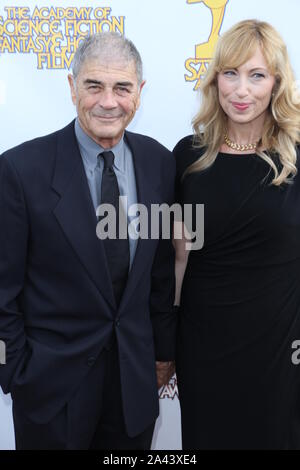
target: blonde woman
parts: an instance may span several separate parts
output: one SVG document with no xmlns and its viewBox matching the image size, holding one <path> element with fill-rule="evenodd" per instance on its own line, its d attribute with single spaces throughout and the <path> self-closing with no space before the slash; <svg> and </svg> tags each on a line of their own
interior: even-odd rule
<svg viewBox="0 0 300 470">
<path fill-rule="evenodd" d="M 177 300 L 180 305 L 180 322 L 177 357 L 177 372 L 182 418 L 183 449 L 277 449 L 300 448 L 300 367 L 292 362 L 294 342 L 300 339 L 300 191 L 299 158 L 300 104 L 294 85 L 294 78 L 286 48 L 281 38 L 270 24 L 248 19 L 237 24 L 220 38 L 212 63 L 203 82 L 201 108 L 194 120 L 194 135 L 182 139 L 174 149 L 177 165 L 178 198 L 182 204 L 204 204 L 204 244 L 202 249 L 186 251 L 186 239 L 174 241 L 176 250 Z"/>
</svg>

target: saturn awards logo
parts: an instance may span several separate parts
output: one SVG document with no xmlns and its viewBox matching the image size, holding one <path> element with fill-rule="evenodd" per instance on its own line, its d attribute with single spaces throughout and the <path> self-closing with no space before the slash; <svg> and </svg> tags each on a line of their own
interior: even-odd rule
<svg viewBox="0 0 300 470">
<path fill-rule="evenodd" d="M 211 11 L 212 21 L 211 31 L 207 42 L 201 43 L 195 46 L 195 57 L 189 58 L 185 61 L 185 67 L 188 73 L 184 75 L 187 82 L 195 82 L 194 90 L 197 90 L 200 86 L 201 81 L 209 65 L 212 60 L 215 47 L 218 40 L 223 21 L 228 0 L 187 0 L 188 4 L 204 3 Z"/>
</svg>

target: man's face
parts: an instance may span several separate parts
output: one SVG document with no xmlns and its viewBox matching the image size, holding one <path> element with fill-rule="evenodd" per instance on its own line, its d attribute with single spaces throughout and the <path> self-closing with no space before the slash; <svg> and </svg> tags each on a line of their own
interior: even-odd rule
<svg viewBox="0 0 300 470">
<path fill-rule="evenodd" d="M 73 77 L 69 74 L 68 78 L 71 89 L 72 101 L 76 105 L 79 122 L 83 130 L 96 142 L 104 148 L 111 148 L 119 142 L 125 129 L 133 118 L 140 103 L 140 94 L 145 82 L 138 84 L 136 70 L 134 62 L 113 62 L 105 63 L 95 60 L 90 60 L 83 64 L 75 82 Z"/>
</svg>

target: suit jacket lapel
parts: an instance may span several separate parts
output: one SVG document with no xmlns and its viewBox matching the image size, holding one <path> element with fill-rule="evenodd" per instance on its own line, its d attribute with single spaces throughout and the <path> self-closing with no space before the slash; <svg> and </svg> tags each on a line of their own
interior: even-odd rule
<svg viewBox="0 0 300 470">
<path fill-rule="evenodd" d="M 150 149 L 145 144 L 143 137 L 126 131 L 125 138 L 132 152 L 135 171 L 135 175 L 137 190 L 138 203 L 146 206 L 148 215 L 148 239 L 143 239 L 139 238 L 134 259 L 129 275 L 127 284 L 120 305 L 120 309 L 126 304 L 133 293 L 138 282 L 144 270 L 147 266 L 152 256 L 151 244 L 155 244 L 156 241 L 150 239 L 151 219 L 151 204 L 161 203 L 158 196 L 158 189 L 156 186 L 157 177 L 153 169 Z"/>
<path fill-rule="evenodd" d="M 58 133 L 57 154 L 56 165 L 54 175 L 52 188 L 62 197 L 54 210 L 54 214 L 71 245 L 94 283 L 103 296 L 112 307 L 116 308 L 112 285 L 110 278 L 103 245 L 96 235 L 96 227 L 97 221 L 83 164 L 77 143 L 74 131 L 74 122 Z"/>
</svg>

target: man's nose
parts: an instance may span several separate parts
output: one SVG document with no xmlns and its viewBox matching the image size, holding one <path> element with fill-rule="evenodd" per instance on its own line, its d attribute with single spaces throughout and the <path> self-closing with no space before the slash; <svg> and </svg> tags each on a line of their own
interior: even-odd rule
<svg viewBox="0 0 300 470">
<path fill-rule="evenodd" d="M 117 107 L 118 104 L 117 103 L 115 95 L 113 91 L 108 89 L 102 91 L 99 98 L 99 103 L 103 108 L 107 109 L 111 109 Z"/>
</svg>

